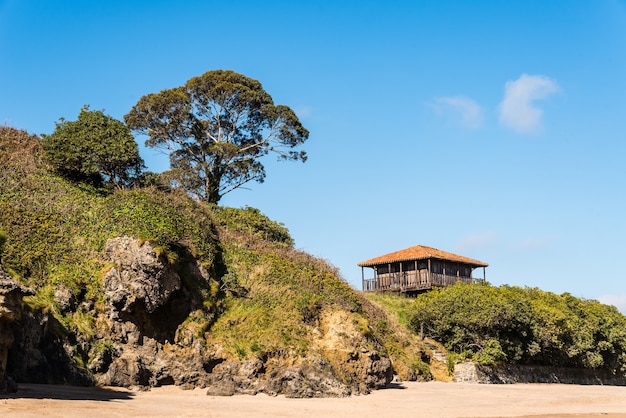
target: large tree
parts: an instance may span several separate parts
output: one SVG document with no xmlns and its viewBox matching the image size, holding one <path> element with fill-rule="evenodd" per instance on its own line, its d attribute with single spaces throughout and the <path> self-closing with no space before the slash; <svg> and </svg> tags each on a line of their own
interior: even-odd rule
<svg viewBox="0 0 626 418">
<path fill-rule="evenodd" d="M 98 184 L 105 180 L 117 188 L 124 188 L 130 185 L 135 177 L 140 173 L 144 166 L 138 151 L 138 147 L 129 129 L 124 123 L 105 114 L 101 111 L 90 111 L 88 105 L 81 109 L 77 121 L 68 121 L 62 118 L 57 122 L 54 132 L 50 135 L 42 135 L 42 145 L 45 151 L 47 159 L 58 173 L 73 180 Z"/>
<path fill-rule="evenodd" d="M 207 202 L 217 203 L 223 195 L 251 181 L 264 182 L 265 170 L 260 158 L 271 152 L 277 153 L 280 159 L 306 161 L 306 152 L 293 150 L 308 139 L 309 133 L 302 125 L 295 113 L 287 106 L 274 104 L 272 98 L 263 88 L 260 82 L 232 71 L 216 70 L 191 79 L 183 86 L 143 96 L 125 117 L 126 123 L 134 132 L 147 135 L 146 146 L 161 147 L 170 150 L 171 178 L 190 193 Z"/>
</svg>

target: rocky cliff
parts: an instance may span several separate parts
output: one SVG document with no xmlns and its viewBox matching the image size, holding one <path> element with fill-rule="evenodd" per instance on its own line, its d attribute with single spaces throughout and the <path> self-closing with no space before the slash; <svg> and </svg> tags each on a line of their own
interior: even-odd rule
<svg viewBox="0 0 626 418">
<path fill-rule="evenodd" d="M 0 390 L 5 390 L 14 391 L 16 387 L 12 378 L 6 374 L 7 361 L 9 350 L 13 346 L 14 338 L 13 325 L 17 320 L 21 319 L 22 313 L 22 297 L 35 294 L 33 290 L 20 285 L 11 279 L 4 271 L 0 264 Z"/>
<path fill-rule="evenodd" d="M 375 307 L 342 280 L 335 266 L 296 249 L 286 227 L 252 208 L 226 208 L 195 201 L 180 189 L 149 186 L 120 191 L 88 186 L 62 178 L 49 170 L 38 138 L 23 131 L 0 126 L 0 229 L 8 233 L 2 256 L 5 268 L 14 272 L 16 281 L 35 290 L 35 295 L 27 298 L 20 320 L 13 317 L 13 344 L 7 355 L 7 372 L 19 382 L 60 383 L 82 385 L 156 386 L 170 384 L 207 388 L 210 393 L 283 393 L 289 396 L 342 396 L 383 387 L 394 373 L 406 380 L 431 378 L 421 346 L 399 331 L 383 310 Z"/>
<path fill-rule="evenodd" d="M 119 386 L 157 386 L 171 384 L 188 387 L 206 387 L 209 394 L 220 395 L 268 393 L 272 395 L 281 394 L 292 397 L 336 397 L 365 393 L 385 386 L 393 377 L 393 366 L 358 329 L 353 313 L 340 310 L 325 310 L 311 329 L 313 346 L 307 353 L 299 353 L 294 350 L 260 354 L 252 358 L 234 359 L 227 355 L 224 347 L 206 343 L 204 330 L 199 330 L 189 318 L 192 313 L 204 309 L 208 322 L 213 321 L 220 312 L 207 310 L 194 295 L 193 283 L 210 283 L 208 272 L 192 257 L 179 260 L 174 265 L 148 242 L 129 237 L 121 237 L 108 240 L 103 250 L 110 262 L 103 276 L 104 306 L 75 298 L 70 291 L 61 287 L 54 292 L 58 309 L 70 312 L 76 311 L 95 318 L 95 335 L 89 340 L 64 333 L 53 315 L 31 311 L 21 319 L 16 334 L 16 343 L 10 357 L 10 371 L 18 380 L 45 383 L 93 384 Z M 15 295 L 29 293 L 23 289 Z"/>
</svg>

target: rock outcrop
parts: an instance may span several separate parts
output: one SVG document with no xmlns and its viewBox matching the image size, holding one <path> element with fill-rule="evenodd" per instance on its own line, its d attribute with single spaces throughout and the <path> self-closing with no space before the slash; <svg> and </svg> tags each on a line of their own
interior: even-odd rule
<svg viewBox="0 0 626 418">
<path fill-rule="evenodd" d="M 105 253 L 115 265 L 106 275 L 103 284 L 107 302 L 111 308 L 112 319 L 117 320 L 119 314 L 134 314 L 139 308 L 149 314 L 154 313 L 157 309 L 166 305 L 173 293 L 181 289 L 181 279 L 174 269 L 159 256 L 149 242 L 141 242 L 128 236 L 108 240 L 105 247 Z"/>
<path fill-rule="evenodd" d="M 367 340 L 356 328 L 350 313 L 341 311 L 325 314 L 319 333 L 319 346 L 324 356 L 304 357 L 283 353 L 250 360 L 235 361 L 220 357 L 220 347 L 206 347 L 201 337 L 196 338 L 185 332 L 183 321 L 195 308 L 191 292 L 175 268 L 159 255 L 149 243 L 126 237 L 108 240 L 105 250 L 114 265 L 103 278 L 110 328 L 107 332 L 111 342 L 109 351 L 104 350 L 90 366 L 95 373 L 99 384 L 122 386 L 157 386 L 167 384 L 207 387 L 207 393 L 215 395 L 252 394 L 263 392 L 271 395 L 282 394 L 291 397 L 339 397 L 351 394 L 362 394 L 383 387 L 392 380 L 393 373 L 390 361 L 367 347 Z M 198 281 L 209 281 L 207 273 L 190 258 L 184 270 Z"/>
<path fill-rule="evenodd" d="M 352 313 L 341 310 L 328 310 L 321 315 L 319 331 L 320 335 L 317 341 L 319 347 L 332 366 L 334 373 L 343 381 L 348 383 L 355 393 L 368 393 L 373 389 L 382 389 L 393 379 L 393 370 L 391 362 L 388 358 L 381 356 L 364 335 L 363 330 L 366 325 L 362 324 L 363 319 Z"/>
<path fill-rule="evenodd" d="M 199 288 L 210 291 L 212 280 L 196 259 L 182 248 L 177 249 L 173 263 L 150 244 L 127 236 L 108 240 L 104 250 L 111 264 L 102 277 L 103 304 L 86 301 L 61 285 L 53 294 L 56 308 L 67 317 L 77 314 L 94 317 L 95 333 L 89 340 L 81 340 L 73 334 L 68 334 L 54 316 L 40 312 L 30 312 L 23 317 L 16 338 L 17 349 L 11 352 L 14 373 L 20 380 L 43 383 L 93 384 L 130 387 L 151 387 L 165 385 L 206 388 L 209 395 L 257 394 L 282 395 L 289 397 L 341 397 L 353 394 L 365 394 L 374 389 L 383 388 L 392 380 L 393 372 L 390 360 L 380 355 L 375 342 L 368 340 L 364 319 L 351 311 L 326 309 L 311 326 L 312 348 L 307 354 L 284 351 L 277 353 L 259 353 L 257 358 L 237 360 L 227 356 L 225 348 L 207 344 L 205 334 L 219 314 L 219 296 L 209 304 L 197 294 Z"/>
<path fill-rule="evenodd" d="M 280 394 L 293 398 L 345 397 L 351 394 L 350 388 L 329 372 L 330 366 L 327 361 L 320 358 L 298 358 L 294 356 L 279 356 L 266 359 L 247 360 L 240 362 L 229 361 L 217 365 L 209 376 L 207 387 L 207 395 L 216 396 L 229 396 L 237 394 L 255 395 L 259 393 L 263 393 L 273 396 Z"/>
<path fill-rule="evenodd" d="M 22 296 L 33 295 L 34 291 L 18 284 L 9 277 L 0 266 L 0 390 L 16 391 L 16 387 L 13 381 L 6 373 L 8 353 L 14 341 L 13 323 L 21 318 L 22 314 Z"/>
<path fill-rule="evenodd" d="M 183 323 L 192 311 L 199 308 L 191 295 L 193 290 L 184 283 L 177 269 L 148 242 L 141 242 L 128 236 L 108 240 L 104 250 L 114 266 L 106 274 L 103 282 L 108 318 L 106 325 L 99 330 L 99 338 L 107 343 L 93 358 L 90 368 L 97 376 L 97 382 L 104 385 L 125 386 L 158 386 L 167 384 L 204 386 L 207 372 L 213 360 L 213 356 L 203 345 L 201 340 L 185 332 Z M 207 273 L 191 258 L 179 262 L 186 263 L 184 270 L 198 281 L 209 281 Z"/>
<path fill-rule="evenodd" d="M 294 354 L 285 354 L 240 362 L 225 362 L 216 366 L 209 377 L 207 394 L 212 395 L 256 394 L 261 392 L 270 395 L 282 395 L 295 398 L 330 397 L 343 397 L 355 394 L 366 394 L 375 389 L 384 388 L 393 379 L 393 369 L 389 359 L 381 357 L 364 335 L 358 329 L 359 321 L 357 316 L 347 311 L 327 309 L 321 314 L 318 326 L 313 329 L 315 347 L 312 351 L 319 354 L 300 357 Z"/>
</svg>

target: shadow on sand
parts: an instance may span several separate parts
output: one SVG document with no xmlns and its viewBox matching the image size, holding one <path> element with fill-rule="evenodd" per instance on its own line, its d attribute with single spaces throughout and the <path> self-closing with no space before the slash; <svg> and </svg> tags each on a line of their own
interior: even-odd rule
<svg viewBox="0 0 626 418">
<path fill-rule="evenodd" d="M 406 386 L 401 383 L 395 382 L 390 382 L 392 383 L 388 383 L 383 390 L 392 389 L 406 389 Z"/>
<path fill-rule="evenodd" d="M 0 393 L 0 399 L 45 399 L 68 400 L 86 400 L 99 401 L 128 400 L 134 398 L 134 393 L 123 389 L 118 390 L 109 388 L 89 387 L 83 387 L 63 385 L 35 384 L 20 384 L 17 393 Z"/>
</svg>

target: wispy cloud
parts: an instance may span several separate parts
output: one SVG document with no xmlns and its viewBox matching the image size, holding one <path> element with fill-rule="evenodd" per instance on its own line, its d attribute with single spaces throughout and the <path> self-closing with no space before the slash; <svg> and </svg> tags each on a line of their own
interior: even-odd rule
<svg viewBox="0 0 626 418">
<path fill-rule="evenodd" d="M 597 299 L 602 303 L 615 306 L 621 313 L 626 314 L 626 294 L 615 295 L 611 294 L 608 294 L 601 296 Z"/>
<path fill-rule="evenodd" d="M 299 106 L 294 109 L 294 111 L 299 118 L 306 118 L 311 116 L 313 112 L 312 108 L 308 106 Z"/>
<path fill-rule="evenodd" d="M 541 131 L 542 127 L 542 116 L 543 112 L 541 108 L 537 107 L 536 101 L 546 99 L 556 92 L 560 89 L 556 81 L 545 76 L 523 74 L 520 78 L 514 81 L 506 81 L 504 98 L 499 107 L 500 114 L 499 119 L 501 124 L 519 133 L 535 133 Z"/>
<path fill-rule="evenodd" d="M 472 253 L 476 249 L 481 249 L 487 247 L 491 247 L 498 244 L 500 237 L 496 233 L 490 232 L 486 232 L 484 233 L 470 236 L 463 239 L 455 246 L 456 250 L 460 253 Z"/>
<path fill-rule="evenodd" d="M 440 115 L 445 113 L 452 112 L 455 116 L 460 118 L 461 125 L 469 129 L 477 129 L 483 126 L 483 111 L 480 105 L 479 105 L 473 100 L 464 96 L 454 96 L 450 97 L 440 97 L 434 99 L 436 113 Z"/>
</svg>

